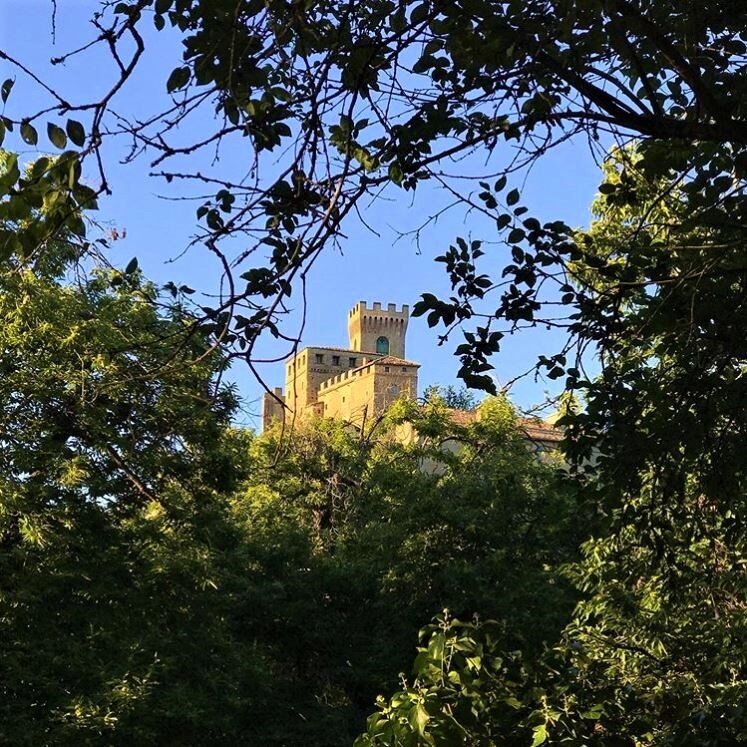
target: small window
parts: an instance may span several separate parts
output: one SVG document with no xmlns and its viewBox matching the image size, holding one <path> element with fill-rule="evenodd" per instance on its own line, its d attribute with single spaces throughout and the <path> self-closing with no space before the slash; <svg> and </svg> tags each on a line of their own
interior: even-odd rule
<svg viewBox="0 0 747 747">
<path fill-rule="evenodd" d="M 389 373 L 388 372 L 390 371 L 390 367 L 389 366 L 385 366 L 384 368 L 385 372 Z"/>
<path fill-rule="evenodd" d="M 324 358 L 323 354 L 318 353 L 315 355 L 315 359 L 317 364 L 321 364 L 324 362 Z"/>
<path fill-rule="evenodd" d="M 349 360 L 349 364 L 351 367 L 355 367 L 357 364 L 357 358 L 355 357 L 350 357 Z"/>
<path fill-rule="evenodd" d="M 407 367 L 403 366 L 402 365 L 401 369 L 404 373 L 405 372 L 407 371 Z"/>
<path fill-rule="evenodd" d="M 387 355 L 389 352 L 390 347 L 388 338 L 384 336 L 380 336 L 376 342 L 376 353 Z"/>
<path fill-rule="evenodd" d="M 333 363 L 333 365 L 338 366 L 340 365 L 340 357 L 339 355 L 335 355 L 332 357 Z"/>
</svg>

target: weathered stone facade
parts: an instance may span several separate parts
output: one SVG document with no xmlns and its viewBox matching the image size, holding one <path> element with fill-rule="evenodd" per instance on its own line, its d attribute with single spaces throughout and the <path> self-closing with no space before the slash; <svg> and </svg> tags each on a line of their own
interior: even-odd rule
<svg viewBox="0 0 747 747">
<path fill-rule="evenodd" d="M 348 316 L 349 348 L 306 347 L 287 362 L 285 392 L 277 387 L 273 394 L 265 394 L 263 404 L 263 428 L 273 420 L 285 418 L 288 423 L 311 414 L 340 419 L 359 424 L 382 413 L 399 397 L 417 398 L 417 373 L 419 364 L 405 360 L 405 339 L 409 315 L 407 304 L 398 310 L 395 304 L 389 304 L 385 310 L 377 301 L 370 309 L 364 300 L 353 307 Z"/>
</svg>

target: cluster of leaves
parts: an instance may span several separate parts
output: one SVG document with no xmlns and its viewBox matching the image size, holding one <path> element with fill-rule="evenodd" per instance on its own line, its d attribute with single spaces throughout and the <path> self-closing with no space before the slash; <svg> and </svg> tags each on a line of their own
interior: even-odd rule
<svg viewBox="0 0 747 747">
<path fill-rule="evenodd" d="M 391 746 L 416 747 L 420 745 L 491 745 L 505 743 L 540 745 L 544 740 L 544 721 L 539 721 L 532 737 L 531 730 L 517 717 L 523 706 L 517 698 L 529 678 L 520 651 L 507 651 L 503 628 L 492 621 L 463 623 L 445 613 L 421 630 L 422 645 L 414 662 L 414 682 L 387 700 L 379 698 L 379 711 L 368 718 L 366 733 L 355 740 L 355 747 Z"/>
<path fill-rule="evenodd" d="M 46 251 L 49 245 L 64 237 L 70 251 L 79 251 L 86 235 L 86 226 L 82 217 L 82 211 L 96 209 L 95 191 L 80 183 L 80 163 L 75 152 L 66 152 L 54 158 L 40 157 L 23 174 L 16 153 L 0 150 L 0 220 L 2 224 L 0 231 L 0 261 L 32 261 L 41 257 L 53 257 L 59 262 L 59 253 Z"/>
<path fill-rule="evenodd" d="M 75 744 L 94 739 L 157 743 L 164 734 L 184 743 L 201 742 L 200 734 L 219 744 L 226 733 L 213 715 L 216 702 L 238 717 L 249 705 L 255 659 L 243 657 L 240 640 L 232 637 L 217 588 L 226 581 L 236 535 L 228 522 L 228 495 L 241 475 L 241 437 L 227 429 L 236 402 L 231 391 L 215 387 L 220 361 L 199 335 L 185 343 L 184 326 L 190 323 L 177 307 L 165 306 L 135 268 L 128 274 L 90 265 L 74 233 L 59 230 L 43 251 L 27 257 L 22 245 L 0 265 L 0 357 L 2 410 L 0 414 L 0 636 L 3 640 L 0 718 L 0 742 L 11 744 Z M 235 687 L 239 676 L 247 687 L 241 695 L 226 697 L 226 686 Z M 5 168 L 15 170 L 15 157 L 6 157 Z M 15 195 L 1 204 L 12 211 Z M 4 230 L 15 230 L 13 221 L 3 223 Z M 45 220 L 33 214 L 23 221 Z"/>
</svg>

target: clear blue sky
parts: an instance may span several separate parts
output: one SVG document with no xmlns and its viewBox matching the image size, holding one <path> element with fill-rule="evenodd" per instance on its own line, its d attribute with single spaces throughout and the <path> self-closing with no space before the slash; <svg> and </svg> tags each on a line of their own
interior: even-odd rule
<svg viewBox="0 0 747 747">
<path fill-rule="evenodd" d="M 364 218 L 378 236 L 354 219 L 345 226 L 342 255 L 331 248 L 314 266 L 308 288 L 309 310 L 303 342 L 309 344 L 345 345 L 347 310 L 359 300 L 414 304 L 422 291 L 447 294 L 448 287 L 442 265 L 432 262 L 459 235 L 487 241 L 486 270 L 498 271 L 507 261 L 507 247 L 496 242 L 495 227 L 457 208 L 444 215 L 421 235 L 419 247 L 410 236 L 398 240 L 398 235 L 417 227 L 450 198 L 433 184 L 420 185 L 415 195 L 393 188 L 365 211 Z M 112 244 L 112 261 L 123 264 L 136 255 L 146 275 L 158 282 L 173 280 L 207 292 L 214 291 L 219 269 L 200 246 L 179 257 L 195 232 L 195 208 L 201 203 L 186 199 L 195 193 L 184 186 L 150 177 L 146 157 L 130 165 L 119 165 L 128 145 L 123 141 L 108 146 L 107 157 L 112 196 L 101 201 L 98 220 L 127 231 L 127 238 Z M 56 44 L 52 45 L 50 0 L 2 0 L 0 7 L 0 48 L 20 59 L 44 79 L 55 81 L 74 101 L 91 99 L 103 90 L 113 73 L 111 60 L 98 52 L 75 58 L 65 66 L 53 68 L 48 60 L 90 40 L 95 33 L 87 19 L 99 3 L 95 0 L 58 0 Z M 562 219 L 571 225 L 584 226 L 589 222 L 589 207 L 599 181 L 599 171 L 583 140 L 560 146 L 536 165 L 523 184 L 522 200 L 539 219 Z M 152 113 L 160 101 L 165 103 L 165 80 L 181 58 L 178 41 L 173 35 L 152 33 L 148 38 L 148 51 L 135 77 L 113 102 L 113 108 L 131 115 Z M 452 354 L 453 345 L 437 347 L 436 332 L 428 329 L 424 319 L 412 319 L 408 333 L 407 357 L 421 363 L 420 388 L 432 383 L 454 383 L 459 361 Z M 555 353 L 562 341 L 554 333 L 535 331 L 506 340 L 503 352 L 494 359 L 498 381 L 505 382 L 528 368 L 540 353 Z M 46 103 L 41 91 L 5 62 L 0 62 L 0 79 L 18 78 L 8 108 L 9 115 L 28 112 Z M 232 373 L 246 401 L 247 423 L 257 425 L 250 413 L 257 413 L 260 388 L 246 369 L 238 365 Z M 525 378 L 515 386 L 511 395 L 517 404 L 526 408 L 541 401 L 552 383 Z M 250 160 L 249 152 L 229 147 L 218 167 L 229 173 Z M 283 384 L 283 365 L 264 366 L 262 373 L 269 385 Z M 270 357 L 283 352 L 272 339 L 261 342 L 259 356 Z M 38 154 L 8 138 L 7 147 L 18 147 L 26 158 Z M 511 155 L 505 144 L 498 147 L 496 166 Z M 483 168 L 482 160 L 460 166 L 460 170 Z M 289 333 L 298 319 L 289 319 Z M 45 147 L 46 137 L 40 136 L 40 147 Z"/>
</svg>

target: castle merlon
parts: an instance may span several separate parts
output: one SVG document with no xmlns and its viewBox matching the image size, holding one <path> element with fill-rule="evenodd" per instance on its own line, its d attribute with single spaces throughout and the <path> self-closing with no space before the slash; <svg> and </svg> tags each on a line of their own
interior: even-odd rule
<svg viewBox="0 0 747 747">
<path fill-rule="evenodd" d="M 383 311 L 381 302 L 373 302 L 372 306 L 369 310 L 366 300 L 362 300 L 355 304 L 349 312 L 349 317 L 352 317 L 354 314 L 368 311 L 372 312 L 377 311 Z M 385 311 L 389 314 L 395 314 L 409 317 L 409 304 L 403 304 L 399 310 L 396 303 L 388 303 Z"/>
</svg>

